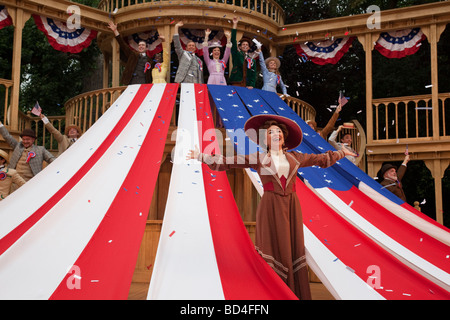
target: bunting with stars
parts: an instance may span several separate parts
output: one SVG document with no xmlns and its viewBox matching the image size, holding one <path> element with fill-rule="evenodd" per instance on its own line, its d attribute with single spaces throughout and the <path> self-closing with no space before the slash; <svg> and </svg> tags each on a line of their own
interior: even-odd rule
<svg viewBox="0 0 450 320">
<path fill-rule="evenodd" d="M 415 53 L 419 50 L 422 41 L 426 39 L 425 35 L 420 28 L 415 28 L 409 29 L 395 31 L 385 32 L 381 33 L 379 39 L 377 40 L 374 48 L 380 52 L 384 56 L 388 58 L 402 58 Z"/>
<path fill-rule="evenodd" d="M 300 44 L 293 44 L 299 56 L 306 55 L 310 60 L 316 64 L 320 65 L 331 64 L 336 64 L 349 49 L 355 37 L 346 37 L 333 40 L 328 39 L 319 41 L 311 41 Z"/>
<path fill-rule="evenodd" d="M 157 30 L 153 30 L 139 33 L 135 33 L 127 37 L 128 44 L 133 50 L 138 51 L 138 45 L 140 41 L 144 41 L 147 43 L 148 49 L 146 53 L 149 57 L 152 57 L 163 50 L 162 43 L 161 39 L 159 39 L 159 34 Z"/>
<path fill-rule="evenodd" d="M 184 50 L 189 41 L 193 41 L 196 45 L 196 56 L 203 56 L 202 45 L 204 41 L 204 30 L 194 29 L 188 29 L 182 28 L 184 29 L 180 29 L 180 41 Z M 221 42 L 222 46 L 226 46 L 226 37 L 222 31 L 212 30 L 208 40 L 211 42 Z"/>
<path fill-rule="evenodd" d="M 33 15 L 34 20 L 39 30 L 41 30 L 46 36 L 51 46 L 55 49 L 59 51 L 73 53 L 78 53 L 83 49 L 88 47 L 97 34 L 97 31 L 82 27 L 78 29 L 69 29 L 66 24 L 66 23 L 42 16 L 37 15 Z"/>
</svg>

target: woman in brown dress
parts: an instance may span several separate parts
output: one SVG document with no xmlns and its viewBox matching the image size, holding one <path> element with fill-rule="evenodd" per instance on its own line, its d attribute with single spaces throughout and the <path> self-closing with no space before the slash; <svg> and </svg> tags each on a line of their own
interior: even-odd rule
<svg viewBox="0 0 450 320">
<path fill-rule="evenodd" d="M 293 121 L 285 117 L 273 115 L 258 115 L 250 118 L 245 125 L 245 130 L 250 139 L 261 145 L 267 151 L 246 155 L 240 155 L 233 157 L 226 157 L 219 155 L 209 155 L 200 153 L 197 148 L 189 152 L 187 159 L 197 159 L 205 163 L 213 170 L 220 171 L 232 168 L 254 168 L 258 173 L 264 188 L 264 192 L 256 212 L 256 226 L 255 245 L 256 249 L 263 258 L 286 283 L 299 299 L 306 300 L 311 299 L 306 262 L 301 208 L 296 192 L 296 178 L 298 168 L 316 165 L 325 169 L 352 152 L 346 149 L 338 151 L 328 151 L 322 154 L 306 154 L 295 151 L 286 151 L 295 148 L 302 142 L 302 132 L 299 126 Z"/>
</svg>

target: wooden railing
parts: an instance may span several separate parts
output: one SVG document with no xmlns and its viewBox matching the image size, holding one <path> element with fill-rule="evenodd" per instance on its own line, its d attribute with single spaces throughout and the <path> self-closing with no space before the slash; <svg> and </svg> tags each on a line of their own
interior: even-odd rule
<svg viewBox="0 0 450 320">
<path fill-rule="evenodd" d="M 397 141 L 400 139 L 414 138 L 420 140 L 431 140 L 433 136 L 433 112 L 437 112 L 439 117 L 439 128 L 438 132 L 440 137 L 450 137 L 450 93 L 442 93 L 438 95 L 439 105 L 437 110 L 433 110 L 432 103 L 432 94 L 378 99 L 373 99 L 374 124 L 373 141 L 383 141 L 390 140 Z"/>
<path fill-rule="evenodd" d="M 287 105 L 293 109 L 303 120 L 314 120 L 316 115 L 316 111 L 311 105 L 304 101 L 290 96 L 288 96 L 283 99 Z"/>
<path fill-rule="evenodd" d="M 121 93 L 125 90 L 126 86 L 125 86 L 102 89 L 81 94 L 67 101 L 65 105 L 66 113 L 66 123 L 79 125 L 83 132 L 84 132 L 111 106 Z M 292 109 L 304 119 L 314 119 L 316 114 L 315 109 L 309 104 L 299 99 L 292 97 L 287 97 L 283 99 Z M 171 123 L 171 125 L 176 125 L 175 117 L 176 113 L 174 111 Z"/>
<path fill-rule="evenodd" d="M 259 13 L 271 19 L 279 25 L 284 25 L 285 17 L 285 13 L 279 4 L 273 0 L 187 0 L 189 1 L 183 0 L 102 0 L 99 5 L 98 8 L 110 13 L 114 12 L 115 10 L 131 6 L 138 6 L 157 9 L 166 6 L 172 6 L 193 5 L 208 8 L 214 4 L 218 4 L 222 6 L 232 6 L 237 10 L 242 11 L 244 10 L 250 13 L 255 14 Z"/>
<path fill-rule="evenodd" d="M 65 103 L 66 115 L 66 123 L 72 125 L 78 125 L 81 129 L 83 133 L 92 126 L 92 125 L 112 104 L 126 88 L 126 86 L 119 86 L 121 87 L 116 87 L 97 90 L 81 94 L 69 100 Z"/>
</svg>

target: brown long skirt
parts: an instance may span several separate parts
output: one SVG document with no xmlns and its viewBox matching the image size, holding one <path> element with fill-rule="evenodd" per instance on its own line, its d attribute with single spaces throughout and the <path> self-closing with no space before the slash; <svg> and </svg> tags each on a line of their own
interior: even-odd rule
<svg viewBox="0 0 450 320">
<path fill-rule="evenodd" d="M 301 209 L 296 193 L 285 196 L 279 195 L 273 192 L 266 191 L 261 199 L 256 215 L 256 228 L 255 243 L 256 249 L 263 258 L 286 283 L 299 299 L 304 300 L 310 300 L 311 298 L 305 252 L 303 229 L 303 223 Z"/>
</svg>

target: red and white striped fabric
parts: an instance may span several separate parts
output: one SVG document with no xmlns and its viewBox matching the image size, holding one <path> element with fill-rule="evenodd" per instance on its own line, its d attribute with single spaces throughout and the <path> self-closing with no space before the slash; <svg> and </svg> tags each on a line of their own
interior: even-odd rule
<svg viewBox="0 0 450 320">
<path fill-rule="evenodd" d="M 165 143 L 168 127 L 176 97 L 178 84 L 130 85 L 101 118 L 70 148 L 44 170 L 0 204 L 0 299 L 126 299 L 140 245 Z"/>
<path fill-rule="evenodd" d="M 217 150 L 211 113 L 206 85 L 192 84 L 183 84 L 181 88 L 180 109 L 175 149 L 173 155 L 173 166 L 165 215 L 147 299 L 297 299 L 290 290 L 257 253 L 243 224 L 236 205 L 225 172 L 215 172 L 196 160 L 185 161 L 186 155 L 197 144 L 201 151 Z"/>
</svg>

